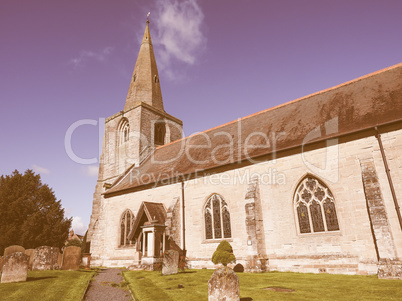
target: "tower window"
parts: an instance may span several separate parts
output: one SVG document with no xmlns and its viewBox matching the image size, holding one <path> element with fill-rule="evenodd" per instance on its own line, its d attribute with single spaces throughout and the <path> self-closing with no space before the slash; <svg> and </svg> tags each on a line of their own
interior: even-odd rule
<svg viewBox="0 0 402 301">
<path fill-rule="evenodd" d="M 129 139 L 130 129 L 128 121 L 125 117 L 120 123 L 118 127 L 118 133 L 119 145 L 121 145 L 125 143 L 130 140 Z"/>
<path fill-rule="evenodd" d="M 157 145 L 163 145 L 165 142 L 165 137 L 166 131 L 165 124 L 162 122 L 157 122 L 159 123 L 155 123 L 154 136 L 154 144 Z"/>
<path fill-rule="evenodd" d="M 296 190 L 294 198 L 295 210 L 299 226 L 300 233 L 325 232 L 339 230 L 339 226 L 335 207 L 334 198 L 331 192 L 327 186 L 313 176 L 309 175 L 302 180 Z"/>
</svg>

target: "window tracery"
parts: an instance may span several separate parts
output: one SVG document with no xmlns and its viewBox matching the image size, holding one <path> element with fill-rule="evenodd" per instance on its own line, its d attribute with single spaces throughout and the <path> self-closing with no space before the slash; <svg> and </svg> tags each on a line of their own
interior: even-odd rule
<svg viewBox="0 0 402 301">
<path fill-rule="evenodd" d="M 327 186 L 313 176 L 309 175 L 304 178 L 296 189 L 294 201 L 299 227 L 300 233 L 324 232 L 331 231 L 338 231 L 339 227 L 333 195 Z"/>
<path fill-rule="evenodd" d="M 118 133 L 119 141 L 119 145 L 121 145 L 129 141 L 129 137 L 130 129 L 128 121 L 125 117 L 120 123 L 118 127 Z"/>
<path fill-rule="evenodd" d="M 131 244 L 128 238 L 128 236 L 133 225 L 134 221 L 134 216 L 131 210 L 127 209 L 122 215 L 121 217 L 120 224 L 120 246 L 126 246 Z"/>
<path fill-rule="evenodd" d="M 157 145 L 163 145 L 165 142 L 166 128 L 164 123 L 162 122 L 157 122 L 156 124 L 155 122 L 154 135 L 154 144 Z"/>
<path fill-rule="evenodd" d="M 212 239 L 231 238 L 230 212 L 226 202 L 217 194 L 213 194 L 213 195 L 209 197 L 204 208 L 205 234 L 205 239 Z"/>
</svg>

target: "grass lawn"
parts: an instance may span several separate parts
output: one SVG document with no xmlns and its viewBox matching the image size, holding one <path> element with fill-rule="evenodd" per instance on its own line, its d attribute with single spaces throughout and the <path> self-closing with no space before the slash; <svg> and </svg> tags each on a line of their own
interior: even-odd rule
<svg viewBox="0 0 402 301">
<path fill-rule="evenodd" d="M 36 300 L 40 301 L 49 300 L 81 300 L 91 276 L 97 271 L 93 270 L 68 271 L 54 270 L 52 271 L 29 271 L 27 280 L 26 282 L 12 283 L 0 283 L 0 300 L 5 300 L 9 301 L 16 300 L 20 301 L 27 300 L 32 301 Z"/>
<path fill-rule="evenodd" d="M 240 284 L 240 293 L 241 301 L 290 300 L 368 300 L 402 300 L 402 280 L 380 280 L 375 276 L 359 276 L 293 273 L 269 272 L 271 273 L 238 273 Z M 162 276 L 160 272 L 135 271 L 123 272 L 137 301 L 174 300 L 186 301 L 187 300 L 208 300 L 208 281 L 214 270 L 190 270 L 176 275 Z M 266 290 L 267 287 L 283 288 L 292 290 L 295 292 L 285 292 Z M 180 283 L 185 288 L 177 288 Z"/>
</svg>

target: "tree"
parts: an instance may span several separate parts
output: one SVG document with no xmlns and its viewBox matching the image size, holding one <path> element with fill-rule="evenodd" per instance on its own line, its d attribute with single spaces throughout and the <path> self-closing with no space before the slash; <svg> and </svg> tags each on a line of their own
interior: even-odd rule
<svg viewBox="0 0 402 301">
<path fill-rule="evenodd" d="M 225 266 L 230 263 L 236 261 L 236 259 L 233 253 L 233 251 L 232 247 L 228 241 L 224 240 L 218 245 L 218 246 L 212 257 L 212 262 L 215 264 L 221 263 Z"/>
<path fill-rule="evenodd" d="M 62 248 L 68 236 L 68 231 L 71 225 L 72 218 L 68 219 L 64 217 L 64 210 L 61 206 L 61 200 L 57 201 L 53 190 L 47 185 L 41 182 L 40 175 L 36 175 L 33 171 L 28 169 L 23 175 L 16 170 L 10 175 L 0 176 L 0 254 L 3 254 L 5 248 L 10 245 L 20 245 L 26 248 L 34 248 L 45 245 Z"/>
<path fill-rule="evenodd" d="M 66 247 L 72 246 L 76 246 L 81 248 L 82 247 L 82 243 L 79 239 L 75 238 L 70 240 L 69 240 L 66 245 Z"/>
<path fill-rule="evenodd" d="M 82 253 L 89 253 L 90 249 L 90 241 L 87 241 L 87 237 L 88 231 L 86 231 L 82 242 L 81 248 Z"/>
</svg>

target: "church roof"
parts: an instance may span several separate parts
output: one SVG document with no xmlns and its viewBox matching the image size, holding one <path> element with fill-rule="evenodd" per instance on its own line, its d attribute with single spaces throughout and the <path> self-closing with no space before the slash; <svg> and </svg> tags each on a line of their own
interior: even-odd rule
<svg viewBox="0 0 402 301">
<path fill-rule="evenodd" d="M 106 197 L 129 192 L 140 188 L 156 184 L 166 184 L 173 179 L 180 177 L 209 171 L 215 168 L 231 165 L 235 168 L 252 159 L 334 137 L 338 137 L 389 123 L 401 121 L 402 113 L 402 63 L 390 67 L 326 90 L 321 91 L 276 107 L 259 112 L 254 114 L 185 138 L 157 148 L 152 155 L 141 166 L 132 168 L 122 180 L 105 192 Z M 268 137 L 268 143 L 264 136 Z"/>
<path fill-rule="evenodd" d="M 130 83 L 125 105 L 124 111 L 128 111 L 136 106 L 140 103 L 143 102 L 163 112 L 164 110 L 158 72 L 149 28 L 149 20 L 147 23 L 141 45 Z"/>
</svg>

